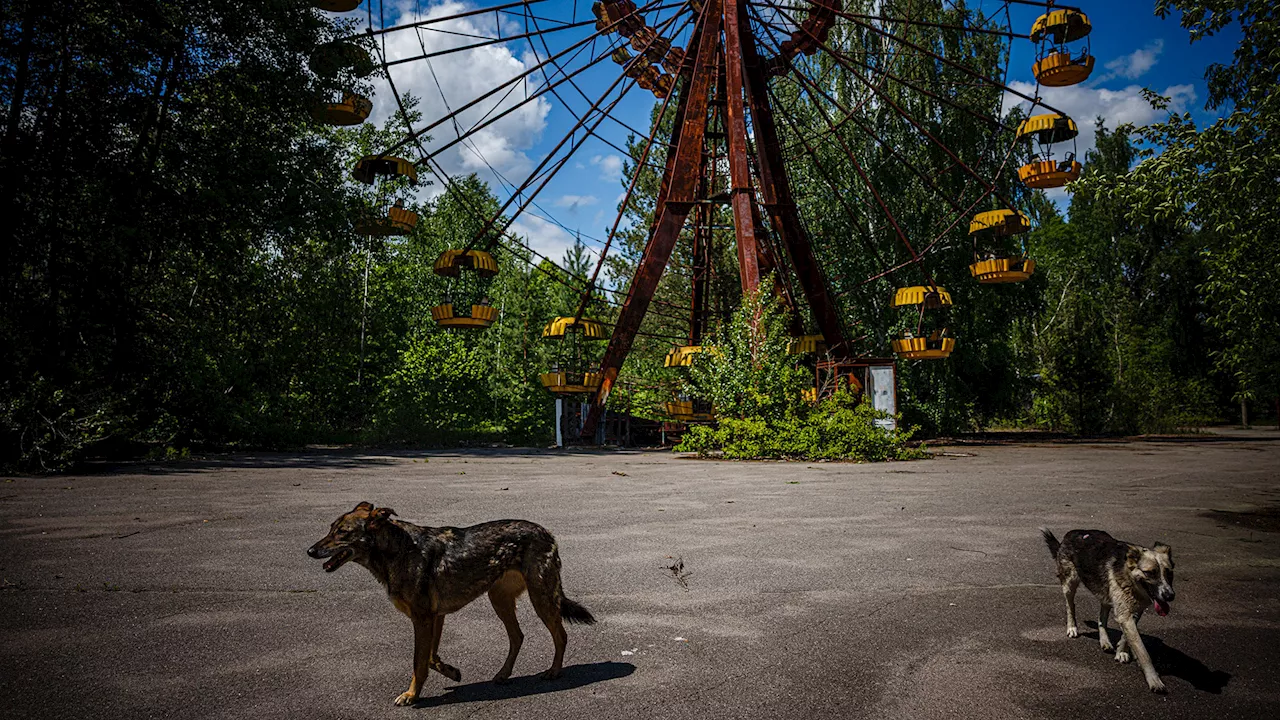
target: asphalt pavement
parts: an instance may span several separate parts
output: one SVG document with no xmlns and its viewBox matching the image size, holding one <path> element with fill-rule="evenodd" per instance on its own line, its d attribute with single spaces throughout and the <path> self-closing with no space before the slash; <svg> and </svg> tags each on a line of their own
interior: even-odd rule
<svg viewBox="0 0 1280 720">
<path fill-rule="evenodd" d="M 1272 431 L 1162 440 L 936 447 L 933 460 L 875 464 L 717 462 L 652 451 L 571 452 L 511 449 L 382 453 L 337 450 L 224 456 L 164 465 L 133 464 L 74 476 L 5 478 L 0 483 L 0 704 L 4 717 L 57 718 L 591 718 L 1277 718 L 1280 711 L 1280 432 Z M 416 708 L 392 706 L 409 681 L 413 633 L 368 572 L 352 563 L 329 575 L 303 553 L 336 517 L 362 499 L 394 508 L 403 519 L 439 526 L 517 517 L 544 524 L 559 539 L 566 593 L 598 615 L 595 627 L 571 626 L 564 677 L 552 682 L 533 677 L 550 664 L 551 640 L 523 598 L 519 611 L 526 639 L 512 682 L 500 687 L 487 682 L 505 658 L 506 634 L 484 598 L 446 620 L 440 657 L 463 671 L 460 684 L 434 674 Z M 1168 542 L 1175 557 L 1177 600 L 1167 618 L 1148 613 L 1140 626 L 1170 693 L 1150 694 L 1136 665 L 1119 665 L 1097 647 L 1096 602 L 1083 588 L 1077 604 L 1087 629 L 1080 639 L 1066 638 L 1063 600 L 1037 526 L 1054 529 L 1099 528 L 1136 543 Z"/>
</svg>

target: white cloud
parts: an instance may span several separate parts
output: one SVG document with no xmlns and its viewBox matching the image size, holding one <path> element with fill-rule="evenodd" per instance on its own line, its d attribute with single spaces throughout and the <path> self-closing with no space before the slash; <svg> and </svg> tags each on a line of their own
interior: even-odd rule
<svg viewBox="0 0 1280 720">
<path fill-rule="evenodd" d="M 620 156 L 613 154 L 606 155 L 596 155 L 592 157 L 590 161 L 592 165 L 600 168 L 600 179 L 606 181 L 616 181 L 620 179 L 622 175 L 623 162 Z"/>
<path fill-rule="evenodd" d="M 511 232 L 524 238 L 529 247 L 556 263 L 562 262 L 565 252 L 576 243 L 574 236 L 562 228 L 538 216 L 525 212 L 510 227 Z"/>
<path fill-rule="evenodd" d="M 1151 69 L 1157 62 L 1163 50 L 1164 41 L 1158 38 L 1148 43 L 1145 47 L 1128 54 L 1118 57 L 1106 63 L 1105 67 L 1109 72 L 1097 79 L 1103 81 L 1117 77 L 1131 80 L 1139 78 Z"/>
<path fill-rule="evenodd" d="M 1096 147 L 1096 118 L 1102 117 L 1107 128 L 1114 129 L 1120 124 L 1129 123 L 1140 126 L 1159 121 L 1170 112 L 1181 113 L 1196 101 L 1195 88 L 1189 84 L 1180 84 L 1167 87 L 1160 94 L 1172 98 L 1168 111 L 1158 111 L 1143 99 L 1141 86 L 1134 84 L 1119 90 L 1111 90 L 1080 85 L 1058 88 L 1040 87 L 1042 101 L 1060 110 L 1075 121 L 1080 132 L 1076 142 L 1077 158 L 1084 163 L 1086 153 Z M 1065 189 L 1047 190 L 1047 196 L 1065 210 L 1068 194 Z M 1034 84 L 1021 81 L 1012 81 L 1010 87 L 1027 95 L 1033 95 L 1036 89 Z M 1029 104 L 1011 94 L 1005 94 L 1005 108 L 1020 104 L 1026 112 Z M 1070 150 L 1069 145 L 1055 146 L 1055 154 L 1059 157 Z M 1049 111 L 1038 107 L 1031 114 L 1039 114 Z"/>
<path fill-rule="evenodd" d="M 389 67 L 397 92 L 418 97 L 422 120 L 415 126 L 420 130 L 502 84 L 524 73 L 532 64 L 525 58 L 517 58 L 507 44 L 497 44 L 436 57 L 429 62 L 417 60 Z M 546 125 L 551 106 L 545 98 L 536 98 L 436 157 L 449 175 L 475 173 L 496 188 L 501 185 L 490 170 L 490 165 L 512 182 L 521 182 L 534 165 L 527 153 L 538 141 Z M 394 32 L 385 36 L 387 60 L 392 61 L 446 49 L 474 44 L 478 40 L 463 35 L 497 37 L 497 24 L 490 13 L 452 20 L 428 26 L 451 33 L 428 30 Z M 482 121 L 519 104 L 527 94 L 534 92 L 541 77 L 536 73 L 516 83 L 516 92 L 501 91 L 459 114 L 454 122 L 447 121 L 430 131 L 429 149 L 439 148 Z M 419 15 L 417 4 L 404 0 L 399 5 L 398 25 L 458 13 L 474 8 L 474 4 L 449 0 L 432 5 Z M 380 124 L 396 110 L 396 104 L 385 80 L 375 80 L 374 111 L 370 121 Z M 445 184 L 437 182 L 430 191 L 441 192 Z"/>
<path fill-rule="evenodd" d="M 566 208 L 571 211 L 575 211 L 581 207 L 596 204 L 599 200 L 591 195 L 574 195 L 568 194 L 562 196 L 555 201 L 556 207 Z"/>
<path fill-rule="evenodd" d="M 1100 115 L 1108 128 L 1114 128 L 1120 124 L 1127 123 L 1142 126 L 1159 120 L 1167 114 L 1153 108 L 1141 96 L 1142 87 L 1134 84 L 1119 90 L 1112 90 L 1079 85 L 1059 88 L 1041 87 L 1040 92 L 1044 102 L 1062 111 L 1075 121 L 1081 132 L 1077 140 L 1078 154 L 1082 160 L 1087 151 L 1095 147 L 1095 121 Z M 1197 98 L 1192 84 L 1180 84 L 1167 87 L 1160 93 L 1171 98 L 1170 112 L 1184 112 Z M 1011 88 L 1032 96 L 1036 89 L 1034 84 L 1021 81 L 1012 81 Z M 1006 108 L 1021 101 L 1016 96 L 1006 95 Z M 1032 114 L 1048 112 L 1042 108 L 1036 108 Z M 1029 103 L 1021 102 L 1025 111 Z"/>
</svg>

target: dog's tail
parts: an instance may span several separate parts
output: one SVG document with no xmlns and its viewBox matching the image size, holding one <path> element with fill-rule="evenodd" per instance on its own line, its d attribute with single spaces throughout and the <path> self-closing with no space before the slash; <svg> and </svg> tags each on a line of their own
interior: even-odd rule
<svg viewBox="0 0 1280 720">
<path fill-rule="evenodd" d="M 1052 532 L 1047 529 L 1042 527 L 1040 531 L 1045 542 L 1051 554 L 1055 558 L 1057 558 L 1060 546 L 1059 540 L 1054 536 Z"/>
<path fill-rule="evenodd" d="M 589 625 L 595 624 L 596 620 L 590 611 L 580 604 L 567 598 L 561 598 L 560 616 L 569 623 L 573 623 Z"/>
</svg>

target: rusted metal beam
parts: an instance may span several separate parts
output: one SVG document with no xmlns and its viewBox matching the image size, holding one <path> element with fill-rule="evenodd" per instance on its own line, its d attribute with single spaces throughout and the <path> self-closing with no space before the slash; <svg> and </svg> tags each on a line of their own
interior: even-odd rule
<svg viewBox="0 0 1280 720">
<path fill-rule="evenodd" d="M 746 0 L 727 0 L 739 6 L 737 15 L 745 81 L 746 98 L 750 109 L 756 144 L 761 197 L 775 232 L 786 249 L 810 307 L 829 347 L 838 348 L 844 344 L 845 335 L 836 305 L 827 288 L 825 279 L 811 245 L 802 228 L 787 176 L 769 98 L 764 65 L 760 59 L 747 15 Z"/>
<path fill-rule="evenodd" d="M 746 11 L 745 3 L 738 0 L 727 0 L 724 4 L 724 46 L 728 152 L 731 201 L 736 233 L 741 288 L 744 295 L 754 294 L 758 288 L 761 276 L 759 245 L 762 239 L 756 236 L 757 223 L 753 216 L 754 192 L 748 158 L 746 115 L 744 100 L 744 71 L 742 59 L 742 34 L 750 35 L 751 30 L 744 18 Z"/>
<path fill-rule="evenodd" d="M 589 410 L 582 432 L 584 438 L 594 437 L 605 406 L 670 257 L 679 234 L 696 200 L 710 89 L 716 74 L 716 57 L 722 19 L 721 0 L 707 0 L 698 27 L 698 42 L 692 76 L 681 86 L 680 115 L 675 118 L 678 136 L 673 162 L 669 162 L 667 175 L 663 183 L 665 194 L 654 211 L 658 219 L 639 263 L 601 363 L 602 382 Z"/>
</svg>

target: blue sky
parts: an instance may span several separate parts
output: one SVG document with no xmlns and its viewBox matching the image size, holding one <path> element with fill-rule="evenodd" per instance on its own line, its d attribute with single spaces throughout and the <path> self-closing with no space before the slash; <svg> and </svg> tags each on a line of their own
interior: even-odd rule
<svg viewBox="0 0 1280 720">
<path fill-rule="evenodd" d="M 1175 16 L 1161 21 L 1153 15 L 1151 2 L 1082 2 L 1078 3 L 1093 21 L 1092 50 L 1098 62 L 1092 78 L 1080 86 L 1041 89 L 1045 101 L 1069 113 L 1083 130 L 1077 148 L 1081 157 L 1093 144 L 1093 117 L 1104 115 L 1110 128 L 1121 122 L 1143 124 L 1160 120 L 1159 115 L 1140 99 L 1143 86 L 1174 98 L 1174 110 L 1191 112 L 1200 123 L 1211 121 L 1217 114 L 1205 111 L 1204 69 L 1211 62 L 1228 62 L 1239 36 L 1234 26 L 1220 36 L 1191 44 Z M 617 66 L 607 60 L 575 77 L 587 99 L 565 84 L 558 93 L 528 103 L 439 156 L 449 174 L 479 173 L 505 201 L 513 183 L 520 183 L 556 146 L 594 100 L 618 75 Z M 607 233 L 623 190 L 620 151 L 629 130 L 611 119 L 597 127 L 598 137 L 586 137 L 578 150 L 546 186 L 512 229 L 528 238 L 533 247 L 557 260 L 579 230 L 591 251 Z M 547 57 L 592 34 L 589 26 L 547 35 L 548 47 L 519 40 L 439 57 L 429 63 L 417 61 L 394 66 L 391 73 L 399 91 L 417 94 L 428 120 L 444 116 L 446 107 L 456 109 Z M 474 42 L 465 35 L 505 36 L 590 17 L 590 0 L 545 0 L 529 7 L 534 18 L 520 16 L 521 8 L 496 16 L 490 13 L 434 26 L 450 32 L 400 32 L 387 36 L 386 52 L 389 60 Z M 498 0 L 382 0 L 381 13 L 388 25 L 426 16 L 435 17 L 501 4 Z M 514 106 L 524 93 L 535 93 L 544 77 L 536 75 L 527 83 L 518 82 L 465 114 L 464 128 Z M 637 87 L 620 100 L 611 115 L 647 133 L 654 95 Z M 1035 88 L 1030 71 L 1035 49 L 1028 40 L 1015 41 L 1009 69 L 1010 85 L 1029 93 Z M 1015 5 L 1011 11 L 1013 30 L 1027 32 L 1040 9 Z M 375 121 L 386 117 L 395 103 L 383 85 L 375 95 Z M 456 129 L 449 122 L 430 131 L 435 149 L 457 138 Z M 686 46 L 688 26 L 662 33 L 676 45 Z M 672 15 L 672 10 L 645 14 L 651 27 Z M 585 54 L 565 66 L 570 71 L 585 64 Z M 379 0 L 365 0 L 374 3 L 375 26 L 379 25 Z M 1066 199 L 1065 190 L 1051 194 L 1060 204 Z M 585 49 L 605 53 L 603 42 Z M 982 0 L 989 9 L 1002 6 L 994 0 Z M 351 16 L 367 17 L 364 5 Z M 442 190 L 443 183 L 437 181 L 431 192 Z"/>
</svg>

